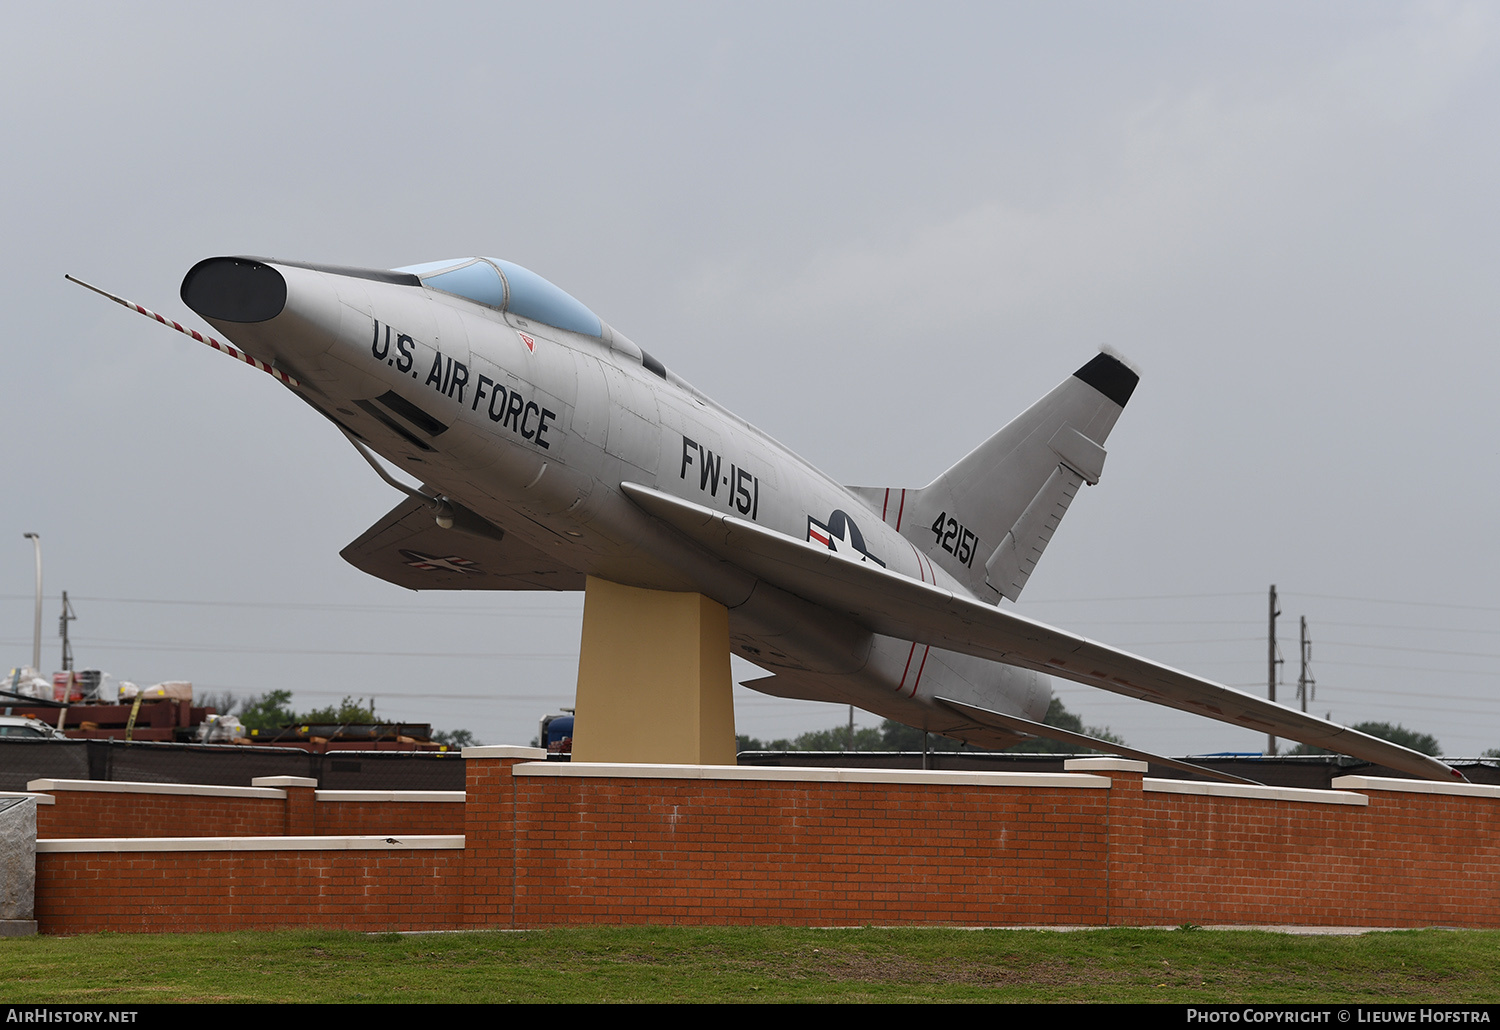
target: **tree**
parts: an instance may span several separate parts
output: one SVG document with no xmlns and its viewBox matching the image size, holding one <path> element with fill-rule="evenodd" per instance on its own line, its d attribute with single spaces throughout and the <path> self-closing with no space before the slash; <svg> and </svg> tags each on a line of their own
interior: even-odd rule
<svg viewBox="0 0 1500 1030">
<path fill-rule="evenodd" d="M 736 748 L 737 752 L 754 751 L 787 751 L 795 749 L 790 739 L 781 738 L 767 742 L 740 733 L 736 738 Z"/>
<path fill-rule="evenodd" d="M 1126 743 L 1106 727 L 1084 726 L 1081 717 L 1069 711 L 1058 698 L 1053 697 L 1043 721 L 1047 725 L 1092 737 L 1111 743 L 1122 744 Z M 1022 742 L 1005 749 L 1010 752 L 1065 754 L 1078 754 L 1096 750 L 1075 744 L 1039 738 Z"/>
<path fill-rule="evenodd" d="M 471 732 L 465 729 L 456 730 L 437 731 L 432 734 L 432 740 L 444 744 L 453 749 L 459 749 L 481 745 Z"/>
<path fill-rule="evenodd" d="M 297 714 L 290 708 L 291 690 L 274 690 L 262 695 L 255 695 L 248 698 L 241 704 L 238 717 L 248 730 L 268 731 L 297 722 Z"/>
<path fill-rule="evenodd" d="M 847 724 L 825 730 L 805 732 L 790 742 L 784 739 L 766 742 L 742 734 L 736 738 L 738 751 L 844 751 L 849 749 L 849 734 Z M 924 747 L 923 730 L 886 718 L 878 729 L 870 727 L 855 729 L 853 742 L 855 751 L 921 751 Z M 1044 720 L 1046 724 L 1088 735 L 1113 743 L 1125 743 L 1106 728 L 1084 727 L 1080 718 L 1067 710 L 1060 700 L 1053 698 Z M 1012 746 L 1008 751 L 1075 754 L 1089 750 L 1079 746 L 1037 738 Z M 963 750 L 983 750 L 942 735 L 934 733 L 927 736 L 926 749 L 935 752 L 953 752 Z"/>
<path fill-rule="evenodd" d="M 767 742 L 742 734 L 736 737 L 736 751 L 846 751 L 849 743 L 848 726 L 844 725 L 825 730 L 804 732 L 793 740 L 781 738 Z M 880 732 L 872 728 L 858 728 L 854 734 L 854 751 L 875 751 L 884 750 Z"/>
<path fill-rule="evenodd" d="M 793 744 L 793 750 L 804 751 L 850 751 L 848 725 L 844 725 L 825 730 L 807 732 L 798 736 Z M 866 727 L 854 729 L 852 751 L 873 751 L 884 750 L 884 744 L 880 730 Z"/>
<path fill-rule="evenodd" d="M 287 690 L 274 690 L 261 695 L 253 695 L 240 703 L 239 718 L 247 730 L 258 730 L 264 733 L 287 726 L 306 725 L 350 725 L 379 723 L 372 701 L 358 700 L 346 695 L 338 705 L 330 705 L 298 714 L 291 706 L 292 692 Z M 471 732 L 465 729 L 433 732 L 432 739 L 456 749 L 480 744 Z M 234 695 L 225 693 L 226 704 L 231 707 L 235 704 Z M 220 714 L 226 714 L 226 709 L 219 709 Z"/>
<path fill-rule="evenodd" d="M 242 701 L 231 691 L 205 691 L 194 698 L 194 707 L 213 708 L 218 715 L 225 716 L 233 714 L 235 709 Z"/>
<path fill-rule="evenodd" d="M 1409 729 L 1401 725 L 1382 722 L 1363 722 L 1350 727 L 1357 731 L 1395 743 L 1435 758 L 1441 754 L 1441 747 L 1436 738 L 1431 735 Z M 1328 750 L 1305 744 L 1300 744 L 1289 753 L 1295 755 L 1310 755 L 1329 754 Z"/>
<path fill-rule="evenodd" d="M 880 730 L 884 749 L 894 751 L 920 751 L 924 749 L 923 730 L 892 720 L 887 719 L 882 724 Z M 928 734 L 925 748 L 930 751 L 950 752 L 965 749 L 966 745 L 957 740 L 937 734 Z"/>
<path fill-rule="evenodd" d="M 367 706 L 362 698 L 358 701 L 346 695 L 337 706 L 326 706 L 295 717 L 294 721 L 306 724 L 339 725 L 378 723 L 372 701 Z"/>
</svg>

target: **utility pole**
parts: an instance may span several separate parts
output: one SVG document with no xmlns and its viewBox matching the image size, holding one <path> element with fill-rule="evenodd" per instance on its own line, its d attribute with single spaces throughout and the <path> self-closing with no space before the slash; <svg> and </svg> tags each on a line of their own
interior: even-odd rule
<svg viewBox="0 0 1500 1030">
<path fill-rule="evenodd" d="M 1272 583 L 1269 593 L 1268 666 L 1268 697 L 1271 702 L 1275 703 L 1278 677 L 1278 665 L 1282 664 L 1276 634 L 1276 620 L 1280 613 L 1276 588 Z M 1272 756 L 1277 755 L 1277 739 L 1274 734 L 1268 734 L 1267 755 Z"/>
<path fill-rule="evenodd" d="M 39 533 L 25 532 L 24 537 L 33 540 L 35 556 L 35 615 L 32 663 L 33 675 L 40 675 L 42 604 L 42 559 Z"/>
<path fill-rule="evenodd" d="M 73 658 L 69 638 L 68 625 L 70 621 L 76 621 L 76 617 L 69 602 L 67 592 L 62 591 L 62 611 L 60 617 L 60 635 L 62 639 L 62 670 L 67 673 L 73 669 Z"/>
<path fill-rule="evenodd" d="M 1301 710 L 1307 713 L 1310 697 L 1315 696 L 1315 680 L 1310 671 L 1311 653 L 1311 644 L 1306 617 L 1302 616 L 1300 620 L 1300 672 L 1298 682 L 1298 696 L 1301 703 Z"/>
</svg>

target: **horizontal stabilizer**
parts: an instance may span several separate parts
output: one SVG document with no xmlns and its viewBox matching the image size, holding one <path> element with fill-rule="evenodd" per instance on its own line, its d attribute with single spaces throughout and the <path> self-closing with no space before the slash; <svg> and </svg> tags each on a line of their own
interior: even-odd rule
<svg viewBox="0 0 1500 1030">
<path fill-rule="evenodd" d="M 815 674 L 800 676 L 785 671 L 742 681 L 742 686 L 768 695 L 798 700 L 814 701 L 834 704 L 859 706 L 868 702 L 858 688 L 848 686 L 850 680 L 846 677 Z"/>
<path fill-rule="evenodd" d="M 1041 737 L 1080 746 L 1104 753 L 1130 758 L 1184 771 L 1222 781 L 1260 786 L 1258 782 L 1240 776 L 1131 748 L 1121 744 L 1021 718 L 1003 714 L 947 698 L 937 697 L 937 701 L 979 722 L 1035 737 Z"/>
<path fill-rule="evenodd" d="M 1034 670 L 1262 732 L 1296 740 L 1428 779 L 1451 781 L 1463 777 L 1441 761 L 1400 746 L 1157 663 L 891 571 L 633 483 L 623 483 L 621 489 L 639 507 L 666 522 L 719 557 L 788 592 L 848 617 L 874 632 Z"/>
<path fill-rule="evenodd" d="M 448 530 L 437 526 L 431 504 L 420 497 L 404 501 L 340 552 L 342 558 L 365 573 L 411 590 L 581 590 L 584 586 L 584 576 L 531 545 L 501 531 L 465 508 L 452 511 L 454 526 Z"/>
<path fill-rule="evenodd" d="M 782 670 L 773 675 L 742 681 L 741 686 L 772 696 L 853 706 L 933 733 L 950 737 L 979 748 L 1003 750 L 1024 741 L 1029 734 L 1003 728 L 992 722 L 979 721 L 971 715 L 952 707 L 940 709 L 892 696 L 873 706 L 869 695 L 850 685 L 849 678 L 837 675 L 813 673 L 796 670 Z"/>
</svg>

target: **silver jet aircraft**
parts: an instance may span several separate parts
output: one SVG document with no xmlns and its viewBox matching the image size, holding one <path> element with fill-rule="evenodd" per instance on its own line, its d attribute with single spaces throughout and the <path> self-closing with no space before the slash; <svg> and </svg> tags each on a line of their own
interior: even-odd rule
<svg viewBox="0 0 1500 1030">
<path fill-rule="evenodd" d="M 1102 352 L 924 488 L 844 486 L 708 398 L 560 288 L 517 264 L 485 257 L 439 261 L 388 271 L 222 256 L 197 263 L 183 279 L 181 299 L 245 352 L 237 356 L 273 374 L 350 438 L 383 477 L 410 495 L 341 553 L 367 573 L 411 589 L 579 590 L 589 575 L 630 586 L 701 593 L 728 608 L 732 649 L 771 674 L 745 685 L 773 695 L 844 703 L 924 729 L 986 746 L 1007 746 L 1042 729 L 1053 675 L 1348 754 L 1424 778 L 1451 779 L 1459 774 L 1435 759 L 1019 616 L 998 603 L 1019 594 L 1078 490 L 1101 477 L 1105 441 L 1138 381 L 1134 371 Z M 373 461 L 371 450 L 421 481 L 421 490 L 404 486 Z"/>
</svg>

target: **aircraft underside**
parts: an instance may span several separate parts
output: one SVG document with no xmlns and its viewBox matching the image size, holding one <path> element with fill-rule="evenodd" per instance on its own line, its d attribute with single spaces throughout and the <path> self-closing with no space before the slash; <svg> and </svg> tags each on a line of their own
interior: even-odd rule
<svg viewBox="0 0 1500 1030">
<path fill-rule="evenodd" d="M 980 746 L 1005 748 L 1022 738 L 962 717 L 932 699 L 944 696 L 1040 723 L 1052 698 L 1049 678 L 1038 673 L 868 631 L 767 584 L 755 583 L 747 596 L 717 597 L 729 608 L 732 651 L 773 675 L 745 680 L 744 686 L 775 696 L 852 705 L 871 713 Z M 405 501 L 343 551 L 344 557 L 364 572 L 412 589 L 582 589 L 586 575 L 595 574 L 634 586 L 683 589 L 680 558 L 675 570 L 648 568 L 637 548 L 599 555 L 596 567 L 585 570 L 563 566 L 546 552 L 548 531 L 511 511 L 502 517 L 486 504 L 488 519 L 438 528 L 427 506 L 416 499 Z"/>
</svg>

